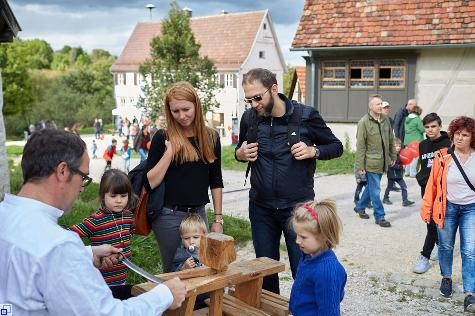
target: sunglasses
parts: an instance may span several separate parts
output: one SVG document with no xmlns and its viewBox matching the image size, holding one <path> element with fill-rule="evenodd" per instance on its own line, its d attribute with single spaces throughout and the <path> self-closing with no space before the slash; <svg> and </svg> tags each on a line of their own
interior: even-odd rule
<svg viewBox="0 0 475 316">
<path fill-rule="evenodd" d="M 253 101 L 258 102 L 260 102 L 263 98 L 264 95 L 269 91 L 271 87 L 269 87 L 266 91 L 261 94 L 259 94 L 249 98 L 244 98 L 244 102 L 249 103 L 247 104 L 252 104 Z"/>
<path fill-rule="evenodd" d="M 82 187 L 84 187 L 84 188 L 89 185 L 92 181 L 93 179 L 86 174 L 80 170 L 76 168 L 70 167 L 68 168 L 72 171 L 71 172 L 79 174 L 82 178 Z"/>
</svg>

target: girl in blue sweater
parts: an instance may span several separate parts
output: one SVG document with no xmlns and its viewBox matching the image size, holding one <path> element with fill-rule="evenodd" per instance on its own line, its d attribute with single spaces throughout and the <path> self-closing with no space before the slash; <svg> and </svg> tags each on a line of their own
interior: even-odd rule
<svg viewBox="0 0 475 316">
<path fill-rule="evenodd" d="M 341 220 L 337 214 L 335 201 L 329 200 L 324 200 L 320 202 L 308 202 L 297 207 L 292 218 L 292 226 L 297 235 L 296 242 L 302 252 L 297 270 L 297 274 L 290 294 L 290 309 L 293 315 L 297 316 L 306 315 L 340 315 L 340 303 L 343 299 L 347 276 L 345 270 L 332 250 L 339 242 L 341 230 Z"/>
</svg>

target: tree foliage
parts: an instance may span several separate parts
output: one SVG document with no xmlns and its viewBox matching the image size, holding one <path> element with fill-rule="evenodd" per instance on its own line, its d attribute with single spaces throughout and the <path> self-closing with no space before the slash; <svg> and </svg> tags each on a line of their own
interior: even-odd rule
<svg viewBox="0 0 475 316">
<path fill-rule="evenodd" d="M 104 122 L 110 122 L 112 118 L 111 111 L 114 107 L 113 90 L 113 81 L 109 70 L 116 57 L 104 50 L 94 50 L 89 54 L 81 48 L 66 46 L 55 52 L 51 48 L 47 42 L 40 40 L 18 40 L 12 43 L 8 43 L 0 45 L 0 65 L 3 77 L 5 123 L 8 134 L 22 134 L 22 130 L 31 123 L 36 123 L 42 120 L 49 121 L 54 120 L 58 126 L 91 125 L 96 117 L 103 118 Z"/>
<path fill-rule="evenodd" d="M 206 57 L 200 57 L 199 54 L 200 45 L 196 42 L 190 26 L 190 20 L 188 14 L 180 8 L 176 1 L 173 1 L 167 17 L 161 22 L 161 34 L 153 39 L 150 45 L 150 57 L 140 68 L 140 73 L 146 78 L 143 90 L 144 96 L 139 99 L 139 105 L 153 116 L 162 111 L 164 95 L 167 88 L 173 83 L 184 80 L 190 82 L 199 92 L 200 98 L 205 112 L 212 109 L 218 105 L 214 97 L 214 91 L 218 86 L 216 78 L 217 71 L 212 61 Z"/>
</svg>

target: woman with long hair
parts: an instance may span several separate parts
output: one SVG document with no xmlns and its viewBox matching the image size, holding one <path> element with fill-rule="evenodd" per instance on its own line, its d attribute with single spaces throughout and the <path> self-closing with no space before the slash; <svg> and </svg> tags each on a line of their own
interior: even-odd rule
<svg viewBox="0 0 475 316">
<path fill-rule="evenodd" d="M 428 182 L 426 186 L 421 209 L 421 216 L 427 224 L 432 218 L 438 227 L 439 253 L 439 263 L 442 277 L 440 292 L 444 297 L 451 297 L 453 292 L 452 285 L 452 269 L 454 245 L 457 229 L 460 235 L 460 250 L 462 261 L 462 273 L 463 287 L 465 295 L 464 306 L 464 311 L 475 313 L 475 186 L 475 119 L 468 117 L 462 116 L 454 119 L 449 125 L 448 132 L 453 145 L 450 149 L 442 149 L 436 152 Z"/>
<path fill-rule="evenodd" d="M 210 187 L 214 209 L 215 219 L 210 231 L 223 232 L 222 207 L 222 191 L 223 185 L 221 167 L 221 147 L 218 133 L 205 125 L 202 106 L 196 91 L 190 83 L 184 81 L 173 84 L 166 92 L 164 103 L 164 109 L 167 122 L 167 129 L 158 131 L 153 137 L 147 162 L 147 179 L 152 190 L 164 182 L 165 186 L 164 206 L 153 219 L 151 225 L 160 249 L 163 268 L 164 273 L 172 271 L 172 263 L 174 254 L 180 243 L 179 227 L 182 219 L 191 213 L 198 213 L 207 224 L 205 205 L 209 203 L 208 192 Z"/>
</svg>

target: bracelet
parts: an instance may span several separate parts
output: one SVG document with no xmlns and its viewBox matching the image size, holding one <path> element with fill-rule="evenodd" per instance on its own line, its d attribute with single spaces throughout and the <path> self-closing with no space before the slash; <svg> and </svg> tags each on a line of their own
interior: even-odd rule
<svg viewBox="0 0 475 316">
<path fill-rule="evenodd" d="M 218 213 L 214 213 L 214 216 L 218 216 L 216 215 L 220 216 L 224 215 L 222 213 L 216 214 Z"/>
</svg>

